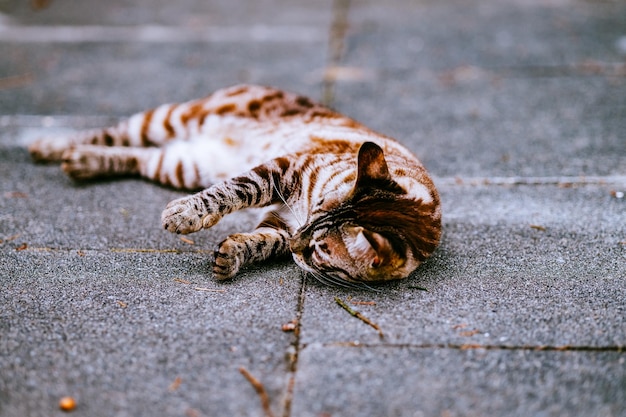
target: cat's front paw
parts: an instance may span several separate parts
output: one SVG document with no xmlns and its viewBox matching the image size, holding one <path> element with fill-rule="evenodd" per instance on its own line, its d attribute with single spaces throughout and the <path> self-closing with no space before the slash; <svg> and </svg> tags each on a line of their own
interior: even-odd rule
<svg viewBox="0 0 626 417">
<path fill-rule="evenodd" d="M 165 229 L 173 233 L 182 234 L 186 234 L 196 232 L 204 228 L 209 228 L 218 222 L 220 218 L 218 214 L 208 212 L 202 201 L 194 196 L 190 196 L 171 201 L 166 207 L 161 216 L 162 224 Z"/>
<path fill-rule="evenodd" d="M 220 243 L 215 250 L 214 255 L 214 259 L 213 272 L 216 279 L 221 280 L 229 279 L 235 276 L 244 262 L 244 255 L 245 245 L 241 242 L 239 242 L 231 237 L 229 237 Z"/>
</svg>

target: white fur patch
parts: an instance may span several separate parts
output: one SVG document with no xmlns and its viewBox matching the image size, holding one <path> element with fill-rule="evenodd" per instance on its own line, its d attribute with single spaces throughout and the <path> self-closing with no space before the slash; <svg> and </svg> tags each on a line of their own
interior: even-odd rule
<svg viewBox="0 0 626 417">
<path fill-rule="evenodd" d="M 405 178 L 397 178 L 396 181 L 402 188 L 408 191 L 408 194 L 417 200 L 421 199 L 423 203 L 428 204 L 432 203 L 432 197 L 428 188 L 422 184 L 415 181 L 416 180 Z"/>
<path fill-rule="evenodd" d="M 373 249 L 370 243 L 364 235 L 362 231 L 364 229 L 361 227 L 355 227 L 351 232 L 351 236 L 344 240 L 344 242 L 348 251 L 353 258 L 360 259 L 366 258 L 372 255 Z"/>
</svg>

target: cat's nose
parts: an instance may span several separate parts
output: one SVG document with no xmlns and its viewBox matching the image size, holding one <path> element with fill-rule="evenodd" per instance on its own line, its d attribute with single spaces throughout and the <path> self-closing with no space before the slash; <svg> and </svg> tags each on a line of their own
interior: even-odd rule
<svg viewBox="0 0 626 417">
<path fill-rule="evenodd" d="M 291 238 L 291 239 L 289 243 L 291 252 L 294 253 L 302 253 L 306 251 L 309 245 L 309 241 L 306 239 L 302 239 L 301 235 L 299 234 L 298 234 Z"/>
</svg>

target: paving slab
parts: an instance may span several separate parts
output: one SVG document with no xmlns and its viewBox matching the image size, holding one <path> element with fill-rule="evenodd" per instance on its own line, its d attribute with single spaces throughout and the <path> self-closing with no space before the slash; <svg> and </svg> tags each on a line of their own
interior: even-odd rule
<svg viewBox="0 0 626 417">
<path fill-rule="evenodd" d="M 297 374 L 293 414 L 302 417 L 329 415 L 334 417 L 370 415 L 389 416 L 530 416 L 617 416 L 626 414 L 626 400 L 624 388 L 626 381 L 626 368 L 623 354 L 615 352 L 541 352 L 521 350 L 511 351 L 425 349 L 409 347 L 377 347 L 373 348 L 330 346 L 315 344 L 302 349 L 299 360 L 300 368 Z"/>
<path fill-rule="evenodd" d="M 281 330 L 281 325 L 294 319 L 300 283 L 300 273 L 291 266 L 276 266 L 269 276 L 251 272 L 228 284 L 220 285 L 206 279 L 206 256 L 187 254 L 183 256 L 163 253 L 111 253 L 99 251 L 66 251 L 8 250 L 3 246 L 0 268 L 2 280 L 0 323 L 0 416 L 46 416 L 58 414 L 58 398 L 71 394 L 78 402 L 77 415 L 102 416 L 140 416 L 197 414 L 216 415 L 256 415 L 260 408 L 257 394 L 238 371 L 243 366 L 262 381 L 272 400 L 272 408 L 280 409 L 290 367 L 289 354 L 295 336 Z"/>
<path fill-rule="evenodd" d="M 352 69 L 339 74 L 335 92 L 335 104 L 354 117 L 407 143 L 436 176 L 491 176 L 622 175 L 626 172 L 626 68 L 623 63 L 623 54 L 617 45 L 624 35 L 623 25 L 626 9 L 623 4 L 613 3 L 601 6 L 575 1 L 537 3 L 511 0 L 497 5 L 477 2 L 418 3 L 398 0 L 385 5 L 385 13 L 376 2 L 359 2 L 350 9 L 350 24 L 345 43 L 345 53 L 338 65 Z M 397 45 L 398 38 L 419 43 L 419 48 Z M 503 37 L 509 39 L 508 47 L 499 46 Z M 529 48 L 526 52 L 514 48 Z"/>
<path fill-rule="evenodd" d="M 563 176 L 622 175 L 626 172 L 626 118 L 619 116 L 626 113 L 626 84 L 623 77 L 617 84 L 606 77 L 589 76 L 573 77 L 500 77 L 494 85 L 492 77 L 499 77 L 479 69 L 467 69 L 477 77 L 454 85 L 444 85 L 436 72 L 404 72 L 396 77 L 392 73 L 359 83 L 341 83 L 337 89 L 337 104 L 357 119 L 369 121 L 375 129 L 384 131 L 406 143 L 418 155 L 433 174 L 439 176 Z M 457 73 L 462 72 L 463 68 L 450 70 Z"/>
<path fill-rule="evenodd" d="M 79 400 L 75 415 L 129 415 L 245 416 L 263 414 L 259 396 L 238 371 L 243 365 L 264 385 L 276 416 L 404 415 L 618 416 L 626 414 L 625 318 L 626 234 L 626 166 L 624 4 L 570 0 L 485 2 L 480 0 L 424 1 L 294 2 L 264 0 L 247 5 L 231 1 L 73 2 L 65 0 L 26 2 L 6 0 L 0 3 L 0 260 L 0 416 L 59 415 L 58 398 L 71 394 Z M 365 291 L 328 288 L 305 276 L 289 261 L 250 268 L 228 283 L 216 283 L 209 272 L 212 247 L 227 234 L 254 225 L 254 213 L 227 218 L 210 231 L 189 236 L 192 244 L 159 229 L 162 206 L 182 193 L 137 180 L 103 181 L 88 185 L 72 183 L 55 166 L 31 164 L 25 146 L 40 135 L 107 125 L 130 113 L 165 102 L 186 100 L 239 81 L 271 84 L 322 99 L 322 86 L 334 88 L 334 107 L 409 145 L 434 173 L 443 201 L 444 233 L 440 250 L 408 280 Z M 337 305 L 335 296 L 379 325 L 384 336 Z M 297 332 L 282 332 L 283 323 L 298 321 Z M 346 29 L 341 55 L 336 53 L 343 23 Z"/>
<path fill-rule="evenodd" d="M 0 89 L 0 113 L 8 114 L 68 115 L 66 114 L 125 116 L 165 103 L 184 101 L 203 97 L 215 90 L 226 86 L 247 82 L 281 86 L 319 97 L 321 79 L 319 75 L 325 64 L 325 43 L 319 42 L 293 45 L 286 47 L 270 43 L 155 44 L 151 43 L 48 44 L 42 43 L 0 43 L 0 54 L 4 57 L 0 64 L 0 74 L 8 80 L 10 88 Z"/>
<path fill-rule="evenodd" d="M 4 178 L 0 188 L 0 221 L 3 227 L 3 239 L 14 235 L 13 245 L 27 244 L 32 247 L 56 249 L 107 250 L 125 250 L 130 249 L 147 250 L 200 251 L 208 256 L 216 245 L 230 233 L 252 230 L 258 223 L 259 216 L 252 212 L 244 212 L 229 216 L 209 231 L 197 233 L 182 240 L 177 236 L 162 230 L 160 223 L 161 212 L 169 201 L 187 194 L 138 180 L 103 181 L 94 183 L 76 183 L 63 174 L 57 165 L 36 165 L 32 163 L 25 148 L 0 147 L 0 174 Z"/>
<path fill-rule="evenodd" d="M 610 196 L 611 187 L 559 188 L 555 186 L 525 187 L 446 186 L 441 188 L 444 205 L 444 235 L 442 245 L 435 255 L 408 280 L 385 286 L 378 292 L 354 292 L 311 284 L 307 288 L 300 340 L 302 344 L 329 343 L 434 345 L 539 346 L 626 347 L 626 305 L 624 301 L 626 268 L 626 208 L 623 201 Z M 380 338 L 376 330 L 346 313 L 336 303 L 334 297 L 343 299 L 380 326 L 385 338 Z"/>
<path fill-rule="evenodd" d="M 349 26 L 345 42 L 346 48 L 343 62 L 354 65 L 360 64 L 370 68 L 452 68 L 463 65 L 473 65 L 481 67 L 522 67 L 538 68 L 581 63 L 592 60 L 607 62 L 620 62 L 626 52 L 621 45 L 624 30 L 623 23 L 626 18 L 626 8 L 622 2 L 591 2 L 583 0 L 552 0 L 546 1 L 508 0 L 492 3 L 479 0 L 425 1 L 393 0 L 383 3 L 371 0 L 350 3 Z"/>
<path fill-rule="evenodd" d="M 40 1 L 41 7 L 33 7 L 36 3 L 17 0 L 4 0 L 0 5 L 0 12 L 4 14 L 8 23 L 26 25 L 42 25 L 46 26 L 59 25 L 81 26 L 86 25 L 120 26 L 159 25 L 182 27 L 223 26 L 237 26 L 244 28 L 253 25 L 313 25 L 326 28 L 332 18 L 332 0 L 317 0 L 313 2 L 295 2 L 287 0 L 259 0 L 252 3 L 243 3 L 228 1 L 199 2 L 194 0 L 184 0 L 174 3 L 164 0 L 145 0 L 141 1 L 113 0 L 106 3 L 96 2 L 82 2 L 78 4 L 70 0 L 55 0 L 51 2 Z"/>
</svg>

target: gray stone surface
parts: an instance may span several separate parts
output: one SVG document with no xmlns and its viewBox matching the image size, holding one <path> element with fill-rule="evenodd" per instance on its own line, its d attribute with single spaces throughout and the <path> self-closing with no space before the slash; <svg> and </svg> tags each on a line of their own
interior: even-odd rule
<svg viewBox="0 0 626 417">
<path fill-rule="evenodd" d="M 13 76 L 16 84 L 15 88 L 0 90 L 0 110 L 5 114 L 48 114 L 55 115 L 78 114 L 126 116 L 166 102 L 184 101 L 204 96 L 223 86 L 246 82 L 279 85 L 314 96 L 319 93 L 319 74 L 325 63 L 325 43 L 320 42 L 291 45 L 268 43 L 202 43 L 198 44 L 176 43 L 171 44 L 139 43 L 81 43 L 25 44 L 0 42 L 0 54 L 4 57 L 0 65 L 0 73 Z"/>
<path fill-rule="evenodd" d="M 0 417 L 61 415 L 57 400 L 66 394 L 77 398 L 76 416 L 263 416 L 260 397 L 238 369 L 245 366 L 265 387 L 275 416 L 561 416 L 626 416 L 626 199 L 617 197 L 626 190 L 626 7 L 622 2 L 487 0 L 351 2 L 224 1 L 50 1 L 47 8 L 32 9 L 46 1 L 0 1 L 0 321 Z M 233 216 L 186 242 L 159 229 L 162 206 L 182 193 L 133 179 L 75 185 L 54 166 L 32 164 L 24 147 L 38 136 L 109 124 L 133 112 L 165 102 L 187 100 L 239 81 L 272 84 L 323 99 L 330 87 L 334 106 L 377 129 L 400 139 L 416 152 L 435 176 L 443 201 L 444 234 L 440 250 L 408 280 L 365 291 L 328 288 L 305 276 L 289 261 L 249 268 L 230 283 L 215 282 L 209 272 L 213 246 L 227 234 L 254 225 L 254 212 Z M 337 305 L 336 296 L 379 325 L 384 336 Z M 282 332 L 282 325 L 297 320 L 298 332 Z"/>
<path fill-rule="evenodd" d="M 228 2 L 223 1 L 200 2 L 193 0 L 182 0 L 175 3 L 165 0 L 142 0 L 138 1 L 120 0 L 111 0 L 106 3 L 98 2 L 85 2 L 77 3 L 70 0 L 56 0 L 49 7 L 33 8 L 31 4 L 18 0 L 3 0 L 0 4 L 0 12 L 7 14 L 10 21 L 30 25 L 70 25 L 74 26 L 91 25 L 123 26 L 144 25 L 164 25 L 177 27 L 230 26 L 245 27 L 249 25 L 312 25 L 326 27 L 331 19 L 333 13 L 331 0 L 317 0 L 313 2 L 294 2 L 287 0 L 259 0 L 249 3 Z"/>
<path fill-rule="evenodd" d="M 300 416 L 360 416 L 365 415 L 388 416 L 437 416 L 441 415 L 486 416 L 549 416 L 572 415 L 617 416 L 626 414 L 624 355 L 616 352 L 540 352 L 524 350 L 506 351 L 492 351 L 480 349 L 458 350 L 404 347 L 358 347 L 326 346 L 315 344 L 302 350 L 300 360 L 301 369 L 297 375 L 293 414 Z M 310 372 L 321 362 L 328 368 L 326 372 Z"/>
<path fill-rule="evenodd" d="M 209 415 L 256 415 L 259 410 L 258 396 L 238 372 L 242 365 L 262 379 L 275 407 L 279 407 L 289 368 L 285 359 L 294 337 L 281 331 L 281 325 L 295 318 L 300 274 L 290 266 L 274 266 L 271 274 L 245 274 L 235 282 L 219 286 L 207 279 L 207 258 L 204 254 L 130 253 L 84 250 L 3 250 L 1 306 L 0 416 L 55 416 L 59 397 L 73 395 L 79 404 L 75 414 L 87 416 L 104 415 L 134 416 L 181 415 L 197 410 Z M 180 387 L 173 385 L 179 377 Z"/>
<path fill-rule="evenodd" d="M 368 120 L 373 127 L 393 135 L 408 143 L 431 171 L 440 176 L 540 176 L 623 175 L 626 169 L 626 156 L 624 150 L 626 123 L 626 84 L 623 77 L 616 82 L 606 77 L 591 76 L 539 77 L 499 77 L 498 73 L 475 67 L 458 67 L 444 73 L 459 76 L 466 70 L 471 78 L 452 85 L 441 84 L 442 72 L 424 71 L 393 71 L 389 74 L 377 76 L 369 83 L 339 83 L 337 104 L 358 119 Z"/>
<path fill-rule="evenodd" d="M 507 1 L 495 6 L 480 1 L 424 2 L 357 2 L 353 7 L 341 65 L 354 69 L 338 80 L 336 105 L 356 118 L 407 142 L 433 172 L 441 176 L 522 175 L 526 176 L 583 175 L 622 175 L 626 169 L 625 135 L 626 125 L 626 66 L 623 59 L 626 54 L 618 45 L 625 33 L 626 9 L 623 3 L 549 2 Z"/>
<path fill-rule="evenodd" d="M 302 322 L 301 343 L 342 343 L 355 342 L 365 344 L 455 345 L 476 344 L 507 347 L 580 345 L 591 347 L 626 345 L 626 307 L 623 296 L 626 290 L 626 256 L 621 238 L 626 234 L 626 211 L 622 202 L 611 198 L 609 187 L 560 188 L 554 187 L 518 187 L 513 189 L 489 187 L 441 187 L 445 213 L 443 242 L 437 254 L 415 273 L 412 279 L 387 286 L 378 293 L 358 293 L 314 285 L 308 288 Z M 374 329 L 351 317 L 335 305 L 334 296 L 376 303 L 355 308 L 380 325 L 385 336 L 382 340 Z"/>
</svg>

